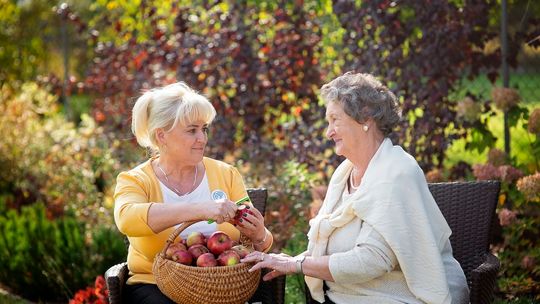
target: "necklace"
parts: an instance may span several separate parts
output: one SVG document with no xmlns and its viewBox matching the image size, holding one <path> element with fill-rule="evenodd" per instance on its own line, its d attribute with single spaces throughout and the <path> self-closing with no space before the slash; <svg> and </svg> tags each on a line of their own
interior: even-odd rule
<svg viewBox="0 0 540 304">
<path fill-rule="evenodd" d="M 167 183 L 178 196 L 183 196 L 189 194 L 195 190 L 196 180 L 197 182 L 198 169 L 198 165 L 195 166 L 195 175 L 192 187 L 191 186 L 191 191 L 186 192 L 185 194 L 181 194 L 181 191 L 180 191 L 169 181 L 168 174 L 166 174 L 159 164 L 159 162 L 157 162 L 157 166 L 160 170 L 164 176 Z"/>
<path fill-rule="evenodd" d="M 349 179 L 349 181 L 351 189 L 356 190 L 360 187 L 360 184 L 357 186 L 354 185 L 354 177 L 353 179 L 354 168 L 351 172 Z"/>
</svg>

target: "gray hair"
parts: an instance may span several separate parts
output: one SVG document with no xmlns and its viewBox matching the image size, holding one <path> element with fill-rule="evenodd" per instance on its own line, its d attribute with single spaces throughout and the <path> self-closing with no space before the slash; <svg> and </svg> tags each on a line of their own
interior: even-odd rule
<svg viewBox="0 0 540 304">
<path fill-rule="evenodd" d="M 385 86 L 373 76 L 369 74 L 347 72 L 321 87 L 321 96 L 325 103 L 334 102 L 338 103 L 342 105 L 345 113 L 359 123 L 365 123 L 370 117 L 375 121 L 378 129 L 387 137 L 397 125 L 401 118 L 401 112 L 395 95 Z"/>
</svg>

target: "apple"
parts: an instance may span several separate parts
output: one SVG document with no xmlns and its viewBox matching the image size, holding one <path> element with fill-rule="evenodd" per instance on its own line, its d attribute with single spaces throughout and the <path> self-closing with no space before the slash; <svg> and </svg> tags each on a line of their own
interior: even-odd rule
<svg viewBox="0 0 540 304">
<path fill-rule="evenodd" d="M 186 265 L 191 265 L 193 258 L 192 256 L 187 250 L 179 249 L 172 254 L 172 260 L 179 263 Z"/>
<path fill-rule="evenodd" d="M 210 251 L 212 253 L 216 255 L 217 256 L 221 254 L 223 252 L 232 248 L 232 241 L 229 236 L 225 233 L 221 231 L 216 231 L 209 237 L 207 243 L 207 247 Z"/>
<path fill-rule="evenodd" d="M 251 210 L 249 210 L 251 207 L 247 205 L 241 205 L 239 206 L 238 207 L 235 216 L 230 222 L 230 223 L 234 225 L 238 225 L 240 221 L 244 216 L 245 213 L 253 214 Z"/>
<path fill-rule="evenodd" d="M 180 250 L 187 250 L 186 246 L 184 244 L 180 243 L 172 243 L 166 251 L 166 256 L 168 259 L 172 259 L 172 256 L 175 251 Z"/>
<path fill-rule="evenodd" d="M 196 259 L 201 255 L 209 252 L 208 248 L 203 245 L 199 244 L 197 244 L 190 247 L 189 246 L 188 252 L 192 255 L 194 259 Z"/>
<path fill-rule="evenodd" d="M 197 244 L 204 245 L 206 244 L 206 239 L 204 235 L 200 232 L 196 231 L 194 231 L 190 233 L 187 238 L 186 244 L 188 248 L 192 246 Z"/>
<path fill-rule="evenodd" d="M 227 250 L 222 253 L 218 256 L 217 261 L 220 266 L 230 266 L 238 264 L 240 261 L 240 255 L 234 250 Z"/>
<path fill-rule="evenodd" d="M 205 253 L 199 256 L 196 261 L 196 265 L 199 267 L 212 267 L 217 266 L 217 262 L 213 254 L 209 252 L 207 253 Z"/>
<path fill-rule="evenodd" d="M 252 251 L 251 249 L 245 246 L 240 244 L 232 247 L 231 250 L 235 250 L 233 251 L 237 252 L 241 259 L 242 258 L 243 258 Z"/>
</svg>

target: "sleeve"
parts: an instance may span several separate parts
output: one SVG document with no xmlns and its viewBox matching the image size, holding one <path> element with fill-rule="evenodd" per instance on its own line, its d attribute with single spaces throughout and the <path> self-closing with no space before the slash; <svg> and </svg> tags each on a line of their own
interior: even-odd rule
<svg viewBox="0 0 540 304">
<path fill-rule="evenodd" d="M 236 168 L 231 166 L 231 181 L 230 190 L 231 188 L 230 198 L 232 201 L 236 201 L 248 195 L 244 184 L 242 176 Z"/>
<path fill-rule="evenodd" d="M 148 213 L 149 209 L 152 204 L 148 201 L 148 197 L 141 182 L 134 176 L 127 172 L 123 172 L 118 175 L 114 196 L 114 218 L 117 226 L 121 233 L 131 237 L 137 237 L 155 234 L 148 225 Z"/>
<path fill-rule="evenodd" d="M 397 259 L 390 247 L 380 234 L 371 226 L 363 221 L 359 236 L 356 240 L 354 248 L 346 252 L 331 254 L 329 260 L 329 269 L 336 283 L 361 283 L 369 281 L 393 270 L 397 264 Z"/>
</svg>

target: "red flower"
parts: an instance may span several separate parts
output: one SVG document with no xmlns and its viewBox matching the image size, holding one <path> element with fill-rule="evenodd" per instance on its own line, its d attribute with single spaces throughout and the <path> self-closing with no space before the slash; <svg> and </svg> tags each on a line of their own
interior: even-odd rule
<svg viewBox="0 0 540 304">
<path fill-rule="evenodd" d="M 94 287 L 87 287 L 86 289 L 82 289 L 76 292 L 74 298 L 69 301 L 69 304 L 108 304 L 108 291 L 106 288 L 105 279 L 101 276 L 97 276 L 94 283 Z"/>
</svg>

